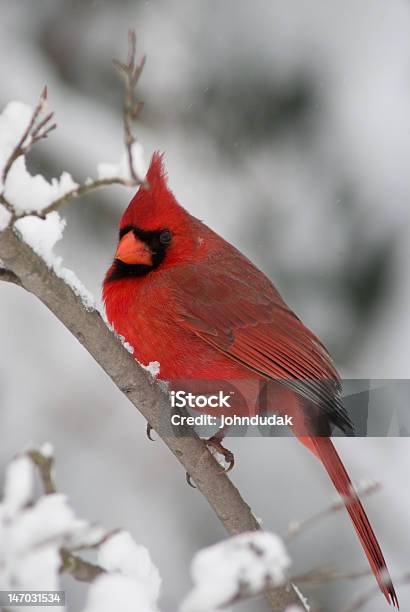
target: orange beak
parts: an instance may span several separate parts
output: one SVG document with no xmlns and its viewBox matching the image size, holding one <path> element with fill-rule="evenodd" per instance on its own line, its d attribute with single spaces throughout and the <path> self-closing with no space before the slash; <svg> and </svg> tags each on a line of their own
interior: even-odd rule
<svg viewBox="0 0 410 612">
<path fill-rule="evenodd" d="M 134 235 L 133 231 L 130 231 L 122 237 L 117 248 L 115 255 L 115 259 L 119 260 L 127 264 L 137 264 L 152 265 L 152 253 L 148 246 L 141 240 Z"/>
</svg>

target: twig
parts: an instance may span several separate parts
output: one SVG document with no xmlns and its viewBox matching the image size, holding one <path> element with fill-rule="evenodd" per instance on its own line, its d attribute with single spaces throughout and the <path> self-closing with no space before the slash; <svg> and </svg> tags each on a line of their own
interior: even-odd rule
<svg viewBox="0 0 410 612">
<path fill-rule="evenodd" d="M 370 588 L 366 593 L 364 593 L 354 600 L 354 602 L 346 608 L 345 607 L 344 612 L 357 612 L 365 607 L 374 597 L 378 596 L 380 592 L 378 586 Z M 410 572 L 404 574 L 401 578 L 395 580 L 395 585 L 406 585 L 410 584 Z"/>
<path fill-rule="evenodd" d="M 353 572 L 344 572 L 333 569 L 318 568 L 302 574 L 291 577 L 291 581 L 296 583 L 315 584 L 321 584 L 341 580 L 354 580 L 372 576 L 371 570 L 367 568 Z"/>
<path fill-rule="evenodd" d="M 15 216 L 15 210 L 11 203 L 5 198 L 4 193 L 0 193 L 0 204 L 2 204 L 11 214 L 11 219 L 12 221 Z M 3 187 L 4 189 L 4 184 Z"/>
<path fill-rule="evenodd" d="M 318 568 L 309 572 L 295 576 L 290 578 L 290 583 L 317 585 L 339 580 L 353 580 L 371 576 L 371 571 L 366 569 L 355 572 L 342 572 L 332 569 Z M 264 585 L 256 591 L 250 588 L 248 584 L 244 583 L 240 584 L 238 590 L 232 598 L 224 603 L 219 607 L 224 608 L 249 599 L 254 599 L 265 595 L 267 591 L 274 590 L 279 587 L 273 587 L 270 580 L 268 578 Z M 376 587 L 375 592 L 379 591 Z M 349 612 L 354 612 L 349 609 Z"/>
<path fill-rule="evenodd" d="M 328 516 L 344 509 L 346 505 L 349 501 L 353 501 L 360 493 L 361 497 L 377 492 L 381 489 L 380 483 L 372 483 L 358 491 L 352 490 L 351 496 L 345 498 L 337 501 L 332 504 L 327 508 L 315 514 L 301 522 L 294 521 L 289 524 L 287 533 L 284 539 L 289 542 L 304 531 Z"/>
<path fill-rule="evenodd" d="M 98 577 L 106 572 L 103 568 L 95 564 L 93 564 L 84 560 L 70 551 L 64 548 L 60 550 L 61 562 L 60 573 L 68 573 L 76 580 L 89 583 L 92 582 Z"/>
<path fill-rule="evenodd" d="M 355 580 L 372 576 L 371 569 L 365 569 L 352 572 L 343 572 L 331 569 L 318 568 L 309 572 L 295 576 L 290 579 L 291 583 L 316 585 L 341 580 Z M 255 599 L 264 596 L 268 592 L 275 592 L 279 587 L 273 588 L 268 579 L 264 586 L 257 591 L 250 589 L 248 584 L 240 584 L 237 593 L 229 600 L 217 607 L 223 609 L 231 605 L 251 599 Z M 358 612 L 374 598 L 380 594 L 379 586 L 374 586 L 365 593 L 361 595 L 351 604 L 342 612 Z M 396 580 L 396 584 L 410 584 L 410 572 L 404 574 L 400 579 Z"/>
<path fill-rule="evenodd" d="M 91 544 L 87 544 L 70 547 L 72 552 L 77 552 L 83 550 L 88 550 L 97 549 L 105 543 L 111 538 L 115 535 L 121 532 L 122 530 L 120 527 L 115 529 L 111 530 L 103 535 L 99 540 Z"/>
<path fill-rule="evenodd" d="M 333 569 L 317 568 L 306 573 L 294 576 L 290 578 L 290 583 L 301 584 L 318 585 L 341 580 L 356 580 L 372 576 L 371 569 L 365 569 L 352 572 L 343 572 Z M 265 584 L 257 591 L 250 589 L 248 584 L 240 584 L 237 593 L 229 600 L 219 606 L 223 608 L 251 599 L 255 599 L 264 595 L 269 590 L 275 590 L 268 579 Z M 356 600 L 353 605 L 343 612 L 356 612 L 367 603 L 374 596 L 379 595 L 379 587 L 374 587 Z M 403 576 L 403 581 L 410 582 L 410 573 Z"/>
<path fill-rule="evenodd" d="M 132 147 L 137 140 L 132 131 L 132 122 L 137 119 L 143 107 L 143 103 L 136 100 L 135 95 L 136 87 L 146 62 L 146 56 L 144 55 L 138 64 L 136 61 L 136 34 L 134 30 L 129 30 L 128 37 L 129 46 L 127 62 L 124 63 L 116 59 L 113 60 L 114 65 L 124 77 L 125 85 L 125 90 L 123 108 L 123 118 L 124 140 L 127 152 L 129 170 L 135 184 L 142 184 L 147 185 L 143 178 L 137 176 L 134 166 Z"/>
<path fill-rule="evenodd" d="M 274 593 L 279 592 L 285 589 L 290 593 L 291 591 L 291 587 L 273 587 L 270 579 L 266 579 L 264 586 L 260 590 L 256 591 L 250 587 L 247 583 L 240 583 L 239 588 L 235 595 L 228 600 L 219 605 L 217 609 L 225 610 L 227 608 L 238 603 L 243 602 L 250 599 L 255 599 L 263 597 L 270 593 Z M 284 601 L 285 607 L 281 608 L 279 610 L 286 609 L 286 605 Z M 298 600 L 297 603 L 301 603 Z"/>
<path fill-rule="evenodd" d="M 47 495 L 56 493 L 56 488 L 53 476 L 54 458 L 53 456 L 47 456 L 42 453 L 38 450 L 31 450 L 27 452 L 28 456 L 32 461 L 38 469 L 42 484 L 44 492 Z"/>
<path fill-rule="evenodd" d="M 43 218 L 50 212 L 58 210 L 75 198 L 86 195 L 103 187 L 115 185 L 121 185 L 127 187 L 135 186 L 134 183 L 118 177 L 116 177 L 109 179 L 98 179 L 90 181 L 73 189 L 62 196 L 40 211 L 33 211 L 28 214 Z"/>
<path fill-rule="evenodd" d="M 41 96 L 27 127 L 6 163 L 3 172 L 3 191 L 0 195 L 0 201 L 12 214 L 12 221 L 19 217 L 31 215 L 43 218 L 49 213 L 58 210 L 75 198 L 88 194 L 100 188 L 115 185 L 121 185 L 129 188 L 142 185 L 148 189 L 148 184 L 145 179 L 137 175 L 134 164 L 133 151 L 133 144 L 138 141 L 132 130 L 132 124 L 138 117 L 143 107 L 143 103 L 136 100 L 136 88 L 147 58 L 143 56 L 140 62 L 136 63 L 136 38 L 135 31 L 129 30 L 129 47 L 127 59 L 125 63 L 117 59 L 113 60 L 114 64 L 124 77 L 125 85 L 123 108 L 123 121 L 124 143 L 126 149 L 130 179 L 123 178 L 119 176 L 110 178 L 90 180 L 68 192 L 51 203 L 45 208 L 40 211 L 35 210 L 18 213 L 4 195 L 4 191 L 7 177 L 12 165 L 17 158 L 28 153 L 33 145 L 42 139 L 47 137 L 51 130 L 56 129 L 56 124 L 50 124 L 54 113 L 47 114 L 39 123 L 36 122 L 46 107 L 47 95 L 47 87 L 43 89 Z"/>
<path fill-rule="evenodd" d="M 34 110 L 26 129 L 23 133 L 20 139 L 11 153 L 3 168 L 2 178 L 3 190 L 4 189 L 7 177 L 12 165 L 17 158 L 27 153 L 32 145 L 43 139 L 47 138 L 48 134 L 58 126 L 55 123 L 51 124 L 54 113 L 49 113 L 36 125 L 38 119 L 46 108 L 48 94 L 46 85 L 42 91 L 37 105 Z"/>
<path fill-rule="evenodd" d="M 133 148 L 133 144 L 138 141 L 133 133 L 132 126 L 133 122 L 138 118 L 143 107 L 143 103 L 136 100 L 136 88 L 140 77 L 146 62 L 146 56 L 143 56 L 139 63 L 136 62 L 136 35 L 134 30 L 130 30 L 128 36 L 129 46 L 127 59 L 125 63 L 117 59 L 112 60 L 115 66 L 124 78 L 125 85 L 123 107 L 123 121 L 124 143 L 126 148 L 129 171 L 131 179 L 129 180 L 119 177 L 92 180 L 72 190 L 53 202 L 39 213 L 39 216 L 44 216 L 51 212 L 59 209 L 64 205 L 73 199 L 91 192 L 103 187 L 114 185 L 121 185 L 127 187 L 135 187 L 141 185 L 147 188 L 148 184 L 144 178 L 138 176 L 134 167 Z"/>
<path fill-rule="evenodd" d="M 63 547 L 60 550 L 61 563 L 60 568 L 60 573 L 68 573 L 74 578 L 80 581 L 87 582 L 91 582 L 106 571 L 103 568 L 97 565 L 86 561 L 73 553 L 73 551 Z M 27 452 L 27 455 L 32 461 L 38 469 L 44 492 L 48 496 L 57 492 L 53 476 L 54 457 L 45 455 L 39 450 L 34 449 Z M 98 545 L 102 544 L 114 532 L 109 532 Z M 87 548 L 94 548 L 96 545 L 92 545 Z"/>
</svg>

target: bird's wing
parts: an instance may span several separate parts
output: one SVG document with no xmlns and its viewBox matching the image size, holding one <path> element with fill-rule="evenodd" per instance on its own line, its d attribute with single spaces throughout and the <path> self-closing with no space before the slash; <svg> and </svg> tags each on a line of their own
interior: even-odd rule
<svg viewBox="0 0 410 612">
<path fill-rule="evenodd" d="M 320 413 L 327 417 L 330 422 L 345 430 L 351 428 L 351 423 L 340 400 L 340 380 L 327 351 L 318 339 L 288 307 L 272 284 L 254 265 L 235 251 L 233 256 L 229 254 L 207 260 L 206 265 L 200 263 L 179 269 L 175 268 L 172 275 L 172 281 L 179 297 L 177 307 L 177 322 L 190 330 L 207 343 L 250 370 L 275 381 L 293 390 L 301 397 L 320 409 Z"/>
</svg>

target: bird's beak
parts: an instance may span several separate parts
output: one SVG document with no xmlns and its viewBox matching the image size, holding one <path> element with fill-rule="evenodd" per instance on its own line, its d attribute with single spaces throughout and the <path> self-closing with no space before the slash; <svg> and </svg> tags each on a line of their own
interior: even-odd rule
<svg viewBox="0 0 410 612">
<path fill-rule="evenodd" d="M 147 244 L 135 236 L 134 231 L 130 231 L 122 237 L 117 248 L 115 255 L 115 259 L 119 260 L 127 264 L 135 264 L 152 265 L 152 253 Z"/>
</svg>

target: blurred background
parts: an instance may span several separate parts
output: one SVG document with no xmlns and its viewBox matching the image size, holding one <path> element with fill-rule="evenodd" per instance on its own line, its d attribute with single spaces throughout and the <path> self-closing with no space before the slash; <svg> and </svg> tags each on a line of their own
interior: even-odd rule
<svg viewBox="0 0 410 612">
<path fill-rule="evenodd" d="M 122 153 L 121 84 L 110 59 L 126 55 L 128 27 L 137 29 L 139 50 L 149 58 L 138 90 L 146 105 L 136 130 L 148 158 L 155 149 L 165 150 L 170 184 L 180 202 L 251 257 L 275 282 L 289 304 L 325 342 L 345 377 L 408 378 L 410 358 L 410 5 L 403 1 L 266 1 L 115 0 L 0 0 L 0 106 L 15 99 L 34 104 L 44 83 L 48 84 L 50 105 L 57 115 L 58 128 L 29 158 L 29 168 L 50 178 L 67 169 L 78 182 L 95 175 L 98 161 L 117 161 Z M 0 283 L 0 468 L 30 442 L 52 441 L 56 451 L 58 488 L 68 494 L 79 515 L 102 523 L 106 528 L 123 527 L 149 549 L 163 579 L 161 610 L 172 612 L 190 585 L 189 564 L 195 551 L 224 537 L 224 531 L 199 493 L 187 487 L 182 470 L 160 442 L 147 441 L 144 421 L 76 341 L 40 303 L 16 287 Z M 228 444 L 238 458 L 232 478 L 266 528 L 283 535 L 290 520 L 302 519 L 330 504 L 334 493 L 321 466 L 294 439 L 230 439 Z M 410 569 L 409 438 L 338 440 L 338 446 L 355 481 L 369 477 L 383 482 L 382 492 L 368 498 L 365 503 L 394 578 Z M 56 250 L 99 299 L 102 277 L 111 260 L 117 233 L 115 225 L 133 193 L 114 187 L 77 201 L 63 211 L 69 225 Z M 338 513 L 296 539 L 290 547 L 294 574 L 322 566 L 354 571 L 367 565 L 346 513 Z M 311 601 L 325 611 L 338 611 L 374 582 L 366 579 L 303 589 Z M 71 611 L 81 610 L 86 588 L 68 578 L 64 580 Z M 410 609 L 410 587 L 397 588 L 402 610 Z M 376 612 L 388 609 L 380 595 L 365 608 Z M 237 610 L 264 610 L 264 602 L 251 602 Z"/>
</svg>

